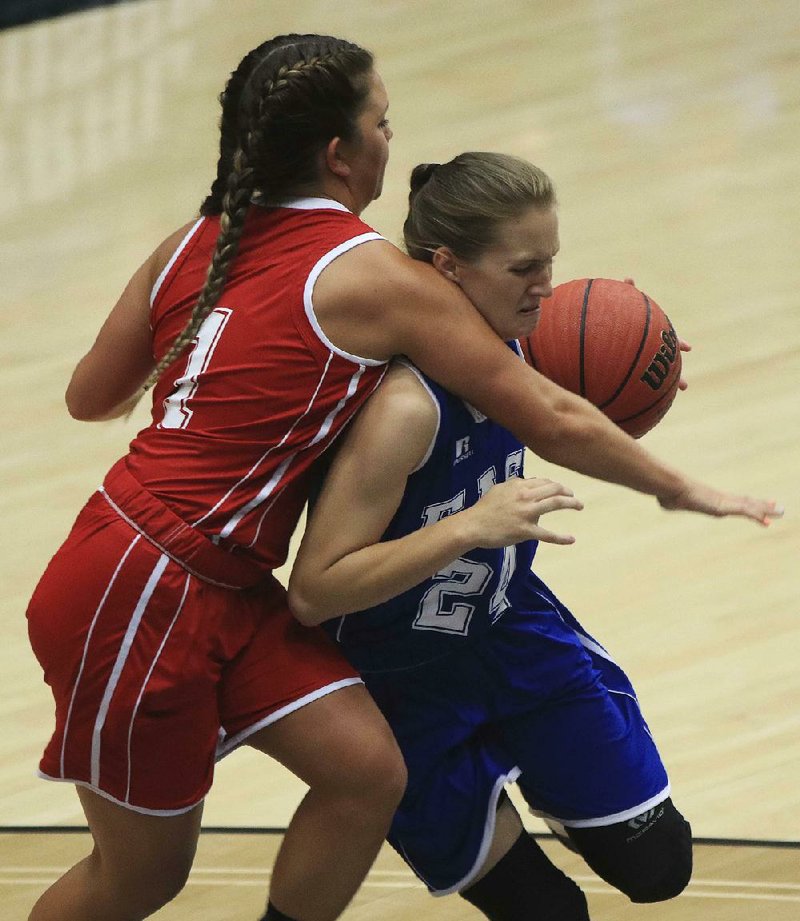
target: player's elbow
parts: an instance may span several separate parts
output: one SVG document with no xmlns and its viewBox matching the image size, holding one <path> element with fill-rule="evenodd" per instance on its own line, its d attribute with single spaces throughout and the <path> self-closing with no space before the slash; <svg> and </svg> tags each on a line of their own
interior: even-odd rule
<svg viewBox="0 0 800 921">
<path fill-rule="evenodd" d="M 296 620 L 305 626 L 317 626 L 335 615 L 324 602 L 324 597 L 304 587 L 301 580 L 291 577 L 288 588 L 288 604 Z"/>
<path fill-rule="evenodd" d="M 83 392 L 70 386 L 65 393 L 65 402 L 70 416 L 75 420 L 88 422 L 103 421 L 113 418 L 118 414 L 113 411 L 114 407 L 110 407 L 105 403 L 101 403 L 91 394 Z"/>
<path fill-rule="evenodd" d="M 100 418 L 97 407 L 95 402 L 88 398 L 75 387 L 71 382 L 65 393 L 65 403 L 70 416 L 79 421 L 96 421 Z"/>
</svg>

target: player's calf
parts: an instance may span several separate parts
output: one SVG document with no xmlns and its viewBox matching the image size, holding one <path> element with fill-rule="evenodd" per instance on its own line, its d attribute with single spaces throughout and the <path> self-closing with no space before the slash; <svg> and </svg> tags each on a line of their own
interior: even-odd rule
<svg viewBox="0 0 800 921">
<path fill-rule="evenodd" d="M 539 921 L 589 921 L 586 899 L 579 887 L 549 860 L 533 838 L 527 832 L 523 832 L 512 847 L 485 876 L 459 894 L 481 911 L 489 921 L 530 921 L 533 917 Z"/>
</svg>

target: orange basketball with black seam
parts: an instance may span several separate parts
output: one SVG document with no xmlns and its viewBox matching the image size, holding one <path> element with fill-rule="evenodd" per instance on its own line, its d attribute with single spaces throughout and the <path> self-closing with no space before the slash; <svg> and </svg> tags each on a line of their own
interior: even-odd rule
<svg viewBox="0 0 800 921">
<path fill-rule="evenodd" d="M 663 418 L 675 398 L 681 373 L 681 354 L 676 333 L 668 317 L 654 300 L 634 286 L 617 280 L 596 278 L 574 280 L 555 287 L 551 297 L 542 301 L 539 323 L 533 333 L 521 342 L 526 361 L 542 374 L 572 392 L 585 397 L 628 433 L 637 438 L 649 431 Z"/>
</svg>

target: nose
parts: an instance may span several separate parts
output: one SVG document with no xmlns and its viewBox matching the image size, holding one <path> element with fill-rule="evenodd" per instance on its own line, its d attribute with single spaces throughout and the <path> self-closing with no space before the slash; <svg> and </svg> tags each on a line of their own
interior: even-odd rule
<svg viewBox="0 0 800 921">
<path fill-rule="evenodd" d="M 528 289 L 528 293 L 532 296 L 543 298 L 548 298 L 553 294 L 552 275 L 549 271 L 548 273 L 543 273 L 532 282 Z"/>
</svg>

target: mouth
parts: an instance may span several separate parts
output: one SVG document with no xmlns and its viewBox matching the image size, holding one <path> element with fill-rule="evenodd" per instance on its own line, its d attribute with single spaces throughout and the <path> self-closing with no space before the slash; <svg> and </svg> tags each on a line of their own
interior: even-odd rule
<svg viewBox="0 0 800 921">
<path fill-rule="evenodd" d="M 537 327 L 539 323 L 541 310 L 539 304 L 522 307 L 519 312 L 521 326 L 524 335 L 531 335 Z"/>
</svg>

